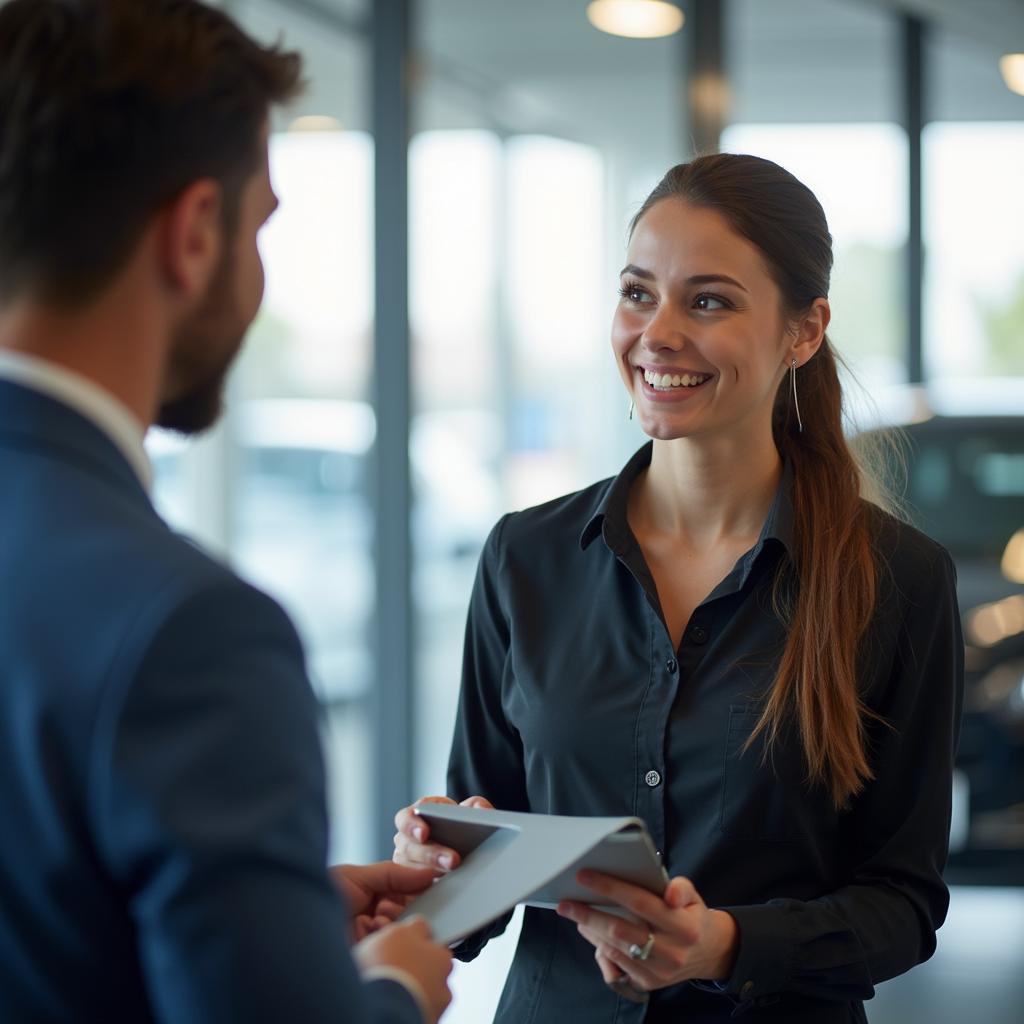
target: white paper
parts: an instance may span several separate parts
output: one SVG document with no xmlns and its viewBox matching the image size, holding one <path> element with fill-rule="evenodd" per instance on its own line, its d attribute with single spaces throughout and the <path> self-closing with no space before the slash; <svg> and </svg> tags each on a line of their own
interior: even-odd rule
<svg viewBox="0 0 1024 1024">
<path fill-rule="evenodd" d="M 431 829 L 431 838 L 458 851 L 463 857 L 460 867 L 443 877 L 409 907 L 401 917 L 417 914 L 427 918 L 436 940 L 449 945 L 476 931 L 522 902 L 551 907 L 565 897 L 600 903 L 598 893 L 580 888 L 574 880 L 576 870 L 591 866 L 661 893 L 668 881 L 640 818 L 558 816 L 486 810 L 439 804 L 422 804 L 420 810 Z"/>
</svg>

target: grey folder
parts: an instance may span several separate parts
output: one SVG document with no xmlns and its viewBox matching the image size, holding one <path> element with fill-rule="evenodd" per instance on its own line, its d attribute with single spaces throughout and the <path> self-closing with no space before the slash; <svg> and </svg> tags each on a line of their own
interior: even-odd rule
<svg viewBox="0 0 1024 1024">
<path fill-rule="evenodd" d="M 449 945 L 477 931 L 519 903 L 552 908 L 562 899 L 580 900 L 625 915 L 623 907 L 601 904 L 599 893 L 576 884 L 575 875 L 584 866 L 629 881 L 661 896 L 669 880 L 643 822 L 639 818 L 557 816 L 476 809 L 450 805 L 424 803 L 415 809 L 429 825 L 432 840 L 457 851 L 463 859 L 458 868 L 438 881 L 407 908 L 402 917 L 417 914 L 427 918 L 438 941 Z"/>
</svg>

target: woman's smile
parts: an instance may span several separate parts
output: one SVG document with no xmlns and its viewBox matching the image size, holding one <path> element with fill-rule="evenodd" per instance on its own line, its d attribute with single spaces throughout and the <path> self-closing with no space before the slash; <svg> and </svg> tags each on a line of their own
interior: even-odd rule
<svg viewBox="0 0 1024 1024">
<path fill-rule="evenodd" d="M 714 375 L 680 368 L 666 367 L 652 367 L 636 366 L 635 371 L 638 378 L 637 393 L 654 402 L 673 402 L 686 401 L 692 398 L 712 380 Z"/>
</svg>

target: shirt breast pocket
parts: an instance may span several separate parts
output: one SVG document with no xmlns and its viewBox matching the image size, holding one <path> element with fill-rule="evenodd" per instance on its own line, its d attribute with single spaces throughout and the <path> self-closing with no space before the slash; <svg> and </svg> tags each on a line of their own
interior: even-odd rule
<svg viewBox="0 0 1024 1024">
<path fill-rule="evenodd" d="M 747 748 L 747 743 L 760 717 L 760 709 L 746 705 L 734 705 L 730 707 L 725 744 L 720 823 L 721 831 L 732 838 L 749 841 L 794 841 L 807 834 L 806 820 L 811 810 L 811 795 L 802 780 L 805 773 L 801 751 L 794 748 L 793 739 L 782 739 L 765 759 L 765 740 L 763 732 Z"/>
</svg>

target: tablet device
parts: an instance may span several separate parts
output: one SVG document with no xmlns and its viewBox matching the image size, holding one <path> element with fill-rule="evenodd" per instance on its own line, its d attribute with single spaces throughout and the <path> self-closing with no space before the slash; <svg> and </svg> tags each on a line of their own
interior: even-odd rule
<svg viewBox="0 0 1024 1024">
<path fill-rule="evenodd" d="M 640 886 L 661 896 L 669 880 L 644 824 L 639 818 L 594 818 L 493 811 L 442 804 L 423 803 L 415 809 L 430 826 L 432 840 L 457 851 L 463 860 L 458 868 L 441 878 L 401 915 L 422 914 L 431 924 L 437 941 L 451 943 L 483 927 L 519 903 L 553 909 L 562 898 L 583 901 L 607 911 L 629 916 L 621 905 L 602 902 L 603 896 L 576 883 L 575 874 L 584 867 L 600 871 Z"/>
<path fill-rule="evenodd" d="M 554 908 L 562 900 L 571 900 L 590 904 L 612 910 L 623 911 L 620 905 L 605 906 L 600 902 L 604 898 L 594 890 L 580 885 L 576 882 L 576 873 L 583 869 L 591 869 L 640 886 L 661 897 L 668 885 L 669 879 L 645 827 L 641 824 L 608 835 L 589 851 L 530 896 L 525 902 L 530 905 Z"/>
</svg>

